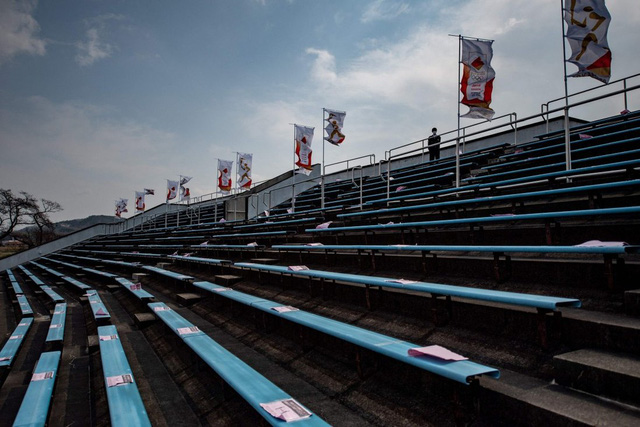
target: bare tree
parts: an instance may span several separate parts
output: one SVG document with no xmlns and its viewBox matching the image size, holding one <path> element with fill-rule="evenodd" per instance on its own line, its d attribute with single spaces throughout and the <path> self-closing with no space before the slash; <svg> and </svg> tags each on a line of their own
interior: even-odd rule
<svg viewBox="0 0 640 427">
<path fill-rule="evenodd" d="M 63 209 L 59 203 L 45 199 L 39 201 L 29 194 L 25 192 L 20 192 L 20 196 L 15 196 L 11 190 L 0 189 L 0 239 L 12 235 L 15 239 L 28 245 L 28 247 L 34 247 L 42 244 L 55 238 L 54 225 L 49 216 L 53 213 L 59 212 Z M 27 225 L 32 227 L 27 227 L 19 231 L 14 230 L 20 225 Z"/>
<path fill-rule="evenodd" d="M 35 198 L 26 192 L 20 192 L 20 195 L 16 195 L 10 190 L 0 189 L 0 240 L 10 235 L 14 230 L 18 226 L 31 224 L 31 213 L 35 210 L 39 209 Z"/>
</svg>

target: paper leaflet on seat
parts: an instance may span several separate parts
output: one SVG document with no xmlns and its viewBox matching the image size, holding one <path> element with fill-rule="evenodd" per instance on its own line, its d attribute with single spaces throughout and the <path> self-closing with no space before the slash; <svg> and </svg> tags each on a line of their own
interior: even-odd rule
<svg viewBox="0 0 640 427">
<path fill-rule="evenodd" d="M 321 243 L 308 243 L 304 246 L 323 246 L 323 244 Z"/>
<path fill-rule="evenodd" d="M 221 288 L 217 288 L 211 289 L 215 292 L 223 292 L 232 290 L 232 288 L 226 287 L 219 287 Z"/>
<path fill-rule="evenodd" d="M 12 359 L 12 357 L 10 356 L 6 356 L 4 357 L 0 357 L 0 361 L 8 361 Z"/>
<path fill-rule="evenodd" d="M 110 387 L 120 386 L 125 385 L 131 383 L 133 383 L 133 379 L 132 375 L 128 374 L 122 374 L 124 375 L 119 375 L 115 376 L 107 377 L 107 386 Z"/>
<path fill-rule="evenodd" d="M 288 270 L 294 271 L 298 271 L 309 270 L 308 266 L 300 265 L 298 266 L 288 266 Z"/>
<path fill-rule="evenodd" d="M 445 348 L 438 345 L 433 345 L 425 347 L 417 348 L 412 348 L 408 350 L 408 355 L 413 357 L 422 356 L 429 356 L 441 359 L 443 360 L 454 361 L 468 360 L 468 358 L 453 352 Z"/>
<path fill-rule="evenodd" d="M 268 403 L 262 403 L 259 405 L 271 415 L 276 418 L 289 422 L 295 421 L 308 418 L 313 414 L 305 408 L 294 399 L 285 399 Z"/>
<path fill-rule="evenodd" d="M 249 247 L 257 247 L 258 245 L 258 243 L 256 242 L 252 242 L 246 245 Z"/>
<path fill-rule="evenodd" d="M 271 307 L 271 309 L 279 313 L 282 313 L 295 311 L 299 311 L 299 309 L 292 306 L 279 306 L 277 307 Z"/>
<path fill-rule="evenodd" d="M 388 279 L 390 280 L 385 280 L 386 282 L 393 283 L 397 283 L 405 285 L 406 284 L 411 284 L 420 283 L 417 281 L 402 279 Z"/>
<path fill-rule="evenodd" d="M 34 373 L 32 376 L 31 381 L 40 381 L 44 380 L 51 379 L 54 377 L 54 371 L 46 371 L 48 372 L 38 373 Z"/>
<path fill-rule="evenodd" d="M 404 186 L 398 186 L 395 191 L 398 192 L 406 189 L 408 187 Z"/>
<path fill-rule="evenodd" d="M 119 340 L 118 335 L 114 335 L 116 334 L 112 335 L 102 335 L 99 337 L 100 341 L 104 341 Z"/>
<path fill-rule="evenodd" d="M 153 307 L 153 309 L 154 312 L 167 311 L 171 310 L 171 308 L 166 306 L 157 306 Z"/>
<path fill-rule="evenodd" d="M 579 247 L 621 247 L 630 245 L 626 242 L 619 241 L 609 241 L 605 242 L 598 240 L 592 240 L 585 242 L 574 246 Z"/>
<path fill-rule="evenodd" d="M 327 221 L 329 222 L 322 223 L 316 226 L 316 229 L 325 229 L 329 228 L 329 227 L 332 222 L 333 221 Z"/>
<path fill-rule="evenodd" d="M 51 324 L 49 328 L 50 329 L 54 329 L 59 328 L 63 325 L 59 324 Z"/>
<path fill-rule="evenodd" d="M 90 300 L 89 303 L 92 304 L 96 304 L 100 302 L 96 300 L 95 300 Z"/>
<path fill-rule="evenodd" d="M 192 334 L 200 332 L 199 328 L 196 326 L 191 326 L 193 327 L 189 327 L 177 328 L 177 333 L 178 331 L 179 335 L 183 335 Z"/>
<path fill-rule="evenodd" d="M 141 283 L 134 283 L 136 284 L 131 284 L 129 288 L 133 291 L 140 290 L 142 289 Z"/>
<path fill-rule="evenodd" d="M 97 315 L 107 315 L 107 313 L 101 308 L 100 308 L 94 313 Z"/>
<path fill-rule="evenodd" d="M 13 340 L 20 339 L 24 337 L 24 335 L 13 335 L 9 337 L 9 340 Z"/>
</svg>

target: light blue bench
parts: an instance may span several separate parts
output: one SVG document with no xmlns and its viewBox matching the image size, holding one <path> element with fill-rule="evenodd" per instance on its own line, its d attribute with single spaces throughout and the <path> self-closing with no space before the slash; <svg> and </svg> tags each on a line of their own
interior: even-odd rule
<svg viewBox="0 0 640 427">
<path fill-rule="evenodd" d="M 203 264 L 220 266 L 224 267 L 232 264 L 232 261 L 228 260 L 225 260 L 209 258 L 192 256 L 169 255 L 168 258 L 176 260 L 189 262 Z M 189 279 L 192 280 L 193 278 L 189 276 Z"/>
<path fill-rule="evenodd" d="M 380 277 L 341 273 L 318 270 L 309 270 L 291 271 L 289 267 L 250 263 L 236 263 L 235 266 L 246 269 L 307 277 L 359 284 L 369 286 L 377 286 L 381 288 L 389 288 L 420 292 L 434 295 L 454 297 L 483 301 L 495 302 L 510 305 L 554 311 L 561 307 L 581 307 L 581 302 L 576 299 L 510 292 L 458 286 L 425 282 L 399 283 L 397 279 Z"/>
<path fill-rule="evenodd" d="M 74 264 L 46 257 L 43 257 L 42 259 L 61 265 L 86 272 L 91 274 L 100 276 L 108 278 L 114 278 L 116 275 L 106 272 L 86 267 L 81 266 Z M 69 256 L 64 254 L 55 254 L 58 256 Z"/>
<path fill-rule="evenodd" d="M 480 184 L 470 184 L 457 188 L 454 187 L 441 190 L 408 195 L 401 195 L 367 202 L 366 204 L 375 204 L 386 203 L 392 201 L 404 200 L 408 198 L 431 197 L 450 194 L 461 193 L 486 189 L 491 189 L 516 185 L 526 185 L 543 181 L 547 181 L 551 182 L 557 179 L 564 178 L 569 178 L 578 175 L 584 175 L 615 171 L 623 169 L 628 170 L 635 168 L 640 167 L 640 160 L 630 160 L 626 161 L 614 162 L 596 166 L 592 166 L 554 172 L 521 177 L 496 181 Z"/>
<path fill-rule="evenodd" d="M 426 229 L 435 227 L 486 224 L 491 224 L 521 221 L 540 221 L 549 222 L 569 218 L 579 218 L 601 216 L 612 218 L 622 215 L 637 215 L 640 211 L 640 206 L 581 210 L 548 212 L 538 213 L 481 217 L 477 217 L 454 219 L 396 223 L 386 224 L 352 226 L 332 227 L 324 229 L 307 229 L 306 232 L 311 233 L 326 233 L 393 230 L 402 229 Z"/>
<path fill-rule="evenodd" d="M 117 282 L 126 289 L 134 296 L 138 299 L 144 302 L 154 299 L 154 295 L 143 289 L 137 289 L 134 285 L 136 284 L 131 281 L 125 278 L 120 277 L 116 277 L 115 280 Z"/>
<path fill-rule="evenodd" d="M 43 352 L 36 365 L 30 382 L 16 417 L 13 424 L 14 427 L 31 426 L 44 426 L 47 421 L 51 400 L 56 378 L 61 355 L 61 351 Z"/>
<path fill-rule="evenodd" d="M 285 425 L 285 422 L 273 417 L 259 405 L 275 401 L 292 398 L 288 394 L 216 342 L 210 337 L 163 303 L 149 303 L 149 307 L 157 317 L 161 320 L 188 346 L 221 378 L 241 396 L 267 422 L 272 425 Z M 324 426 L 329 425 L 316 415 L 314 413 L 308 418 L 290 423 L 296 426 Z"/>
<path fill-rule="evenodd" d="M 108 325 L 98 327 L 100 353 L 111 423 L 114 426 L 152 426 L 135 381 L 132 372 L 115 326 Z"/>
<path fill-rule="evenodd" d="M 414 211 L 422 211 L 430 209 L 437 209 L 478 204 L 489 204 L 504 201 L 529 200 L 544 197 L 552 197 L 564 195 L 571 195 L 583 193 L 596 193 L 605 191 L 621 190 L 631 188 L 640 187 L 640 180 L 630 180 L 628 181 L 615 182 L 547 190 L 527 192 L 494 196 L 481 197 L 469 199 L 453 200 L 398 207 L 348 213 L 338 214 L 338 218 L 360 217 L 393 214 L 396 213 L 410 213 Z"/>
<path fill-rule="evenodd" d="M 144 270 L 149 271 L 159 275 L 180 281 L 190 281 L 194 279 L 192 276 L 186 275 L 179 273 L 174 272 L 157 267 L 144 265 L 145 266 L 139 266 Z"/>
<path fill-rule="evenodd" d="M 33 322 L 33 317 L 25 317 L 20 321 L 0 351 L 0 367 L 10 367 L 21 346 L 24 339 Z"/>
<path fill-rule="evenodd" d="M 522 253 L 555 254 L 579 254 L 583 255 L 594 254 L 603 256 L 605 265 L 605 275 L 610 289 L 615 288 L 613 269 L 613 263 L 619 255 L 630 254 L 638 254 L 640 250 L 640 245 L 612 246 L 605 247 L 589 246 L 520 246 L 512 245 L 508 246 L 498 245 L 487 246 L 477 245 L 321 245 L 275 245 L 271 247 L 280 251 L 294 251 L 299 253 L 308 252 L 318 252 L 353 251 L 359 254 L 370 253 L 372 265 L 375 271 L 375 252 L 421 252 L 423 268 L 426 272 L 425 256 L 434 252 L 471 252 L 492 253 L 494 257 L 494 272 L 498 281 L 502 280 L 502 274 L 499 265 L 500 258 L 504 256 L 507 263 L 507 269 L 510 270 L 510 257 L 505 254 Z"/>
<path fill-rule="evenodd" d="M 33 316 L 33 311 L 28 301 L 27 297 L 23 294 L 19 294 L 16 296 L 19 307 L 21 311 L 21 317 Z"/>
<path fill-rule="evenodd" d="M 410 357 L 407 350 L 421 346 L 321 316 L 300 310 L 280 313 L 272 309 L 276 307 L 282 307 L 284 304 L 271 301 L 232 290 L 204 281 L 192 283 L 197 287 L 224 298 L 230 299 L 255 308 L 271 315 L 296 323 L 382 355 L 416 367 L 466 385 L 470 383 L 474 377 L 485 375 L 495 378 L 499 378 L 499 370 L 478 364 L 469 360 L 455 361 L 447 361 L 425 357 Z"/>
<path fill-rule="evenodd" d="M 44 285 L 40 287 L 48 296 L 54 303 L 60 303 L 65 301 L 65 299 L 47 285 Z"/>
<path fill-rule="evenodd" d="M 67 303 L 59 303 L 55 305 L 45 342 L 45 344 L 51 349 L 61 349 L 64 339 L 64 334 L 66 321 Z"/>
<path fill-rule="evenodd" d="M 97 325 L 101 325 L 110 322 L 110 314 L 107 309 L 96 290 L 87 290 L 87 299 L 95 321 Z"/>
<path fill-rule="evenodd" d="M 13 290 L 15 295 L 22 294 L 23 294 L 23 290 L 21 288 L 14 275 L 9 268 L 8 270 L 6 270 L 10 285 Z"/>
</svg>

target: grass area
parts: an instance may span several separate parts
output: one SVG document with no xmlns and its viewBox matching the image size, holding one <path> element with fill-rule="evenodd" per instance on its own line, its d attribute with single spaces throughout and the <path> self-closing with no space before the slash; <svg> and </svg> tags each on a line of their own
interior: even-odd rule
<svg viewBox="0 0 640 427">
<path fill-rule="evenodd" d="M 13 255 L 13 254 L 21 251 L 25 248 L 21 247 L 10 247 L 0 246 L 0 259 Z"/>
</svg>

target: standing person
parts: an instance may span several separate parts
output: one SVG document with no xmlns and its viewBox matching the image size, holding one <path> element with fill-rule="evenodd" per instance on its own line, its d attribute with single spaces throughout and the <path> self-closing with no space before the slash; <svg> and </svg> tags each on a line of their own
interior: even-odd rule
<svg viewBox="0 0 640 427">
<path fill-rule="evenodd" d="M 430 157 L 430 161 L 437 160 L 440 158 L 440 147 L 441 137 L 437 133 L 437 128 L 433 127 L 432 130 L 432 134 L 428 138 L 428 150 Z"/>
</svg>

